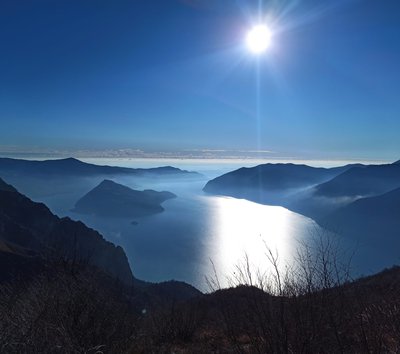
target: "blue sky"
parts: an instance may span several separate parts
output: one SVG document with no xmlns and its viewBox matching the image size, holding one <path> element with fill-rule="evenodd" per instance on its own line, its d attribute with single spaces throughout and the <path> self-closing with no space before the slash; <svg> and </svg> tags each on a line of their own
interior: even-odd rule
<svg viewBox="0 0 400 354">
<path fill-rule="evenodd" d="M 136 149 L 152 152 L 219 150 L 262 151 L 272 157 L 398 159 L 400 155 L 400 2 L 395 0 L 317 1 L 171 0 L 116 1 L 96 0 L 2 0 L 0 7 L 0 151 L 18 150 L 23 151 Z M 258 20 L 260 6 L 263 21 L 273 29 L 273 46 L 261 57 L 252 56 L 243 44 L 247 30 Z"/>
</svg>

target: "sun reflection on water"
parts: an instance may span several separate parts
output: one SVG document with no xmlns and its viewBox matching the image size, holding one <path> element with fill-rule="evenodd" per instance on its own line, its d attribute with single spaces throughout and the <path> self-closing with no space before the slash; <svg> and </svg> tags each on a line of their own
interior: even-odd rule
<svg viewBox="0 0 400 354">
<path fill-rule="evenodd" d="M 208 240 L 207 252 L 214 264 L 222 285 L 226 285 L 226 277 L 232 275 L 236 266 L 243 262 L 247 254 L 253 271 L 268 272 L 272 268 L 266 257 L 267 248 L 279 256 L 279 265 L 283 268 L 290 263 L 296 252 L 300 238 L 304 236 L 304 229 L 309 225 L 309 221 L 303 217 L 281 207 L 262 205 L 245 200 L 225 197 L 204 197 L 212 199 L 214 209 L 211 222 L 211 234 Z"/>
</svg>

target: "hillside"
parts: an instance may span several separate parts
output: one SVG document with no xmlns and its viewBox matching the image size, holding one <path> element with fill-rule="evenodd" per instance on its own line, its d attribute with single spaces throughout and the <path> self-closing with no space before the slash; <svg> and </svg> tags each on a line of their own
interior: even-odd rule
<svg viewBox="0 0 400 354">
<path fill-rule="evenodd" d="M 400 230 L 400 187 L 394 190 L 378 196 L 362 198 L 338 210 L 324 218 L 322 223 L 328 227 L 339 227 L 346 236 L 359 237 L 362 241 L 370 240 L 374 240 L 379 243 L 386 242 L 392 243 L 398 239 Z"/>
<path fill-rule="evenodd" d="M 59 218 L 51 213 L 49 209 L 43 204 L 34 202 L 16 191 L 0 190 L 0 239 L 6 244 L 11 244 L 23 249 L 32 250 L 36 255 L 45 254 L 49 255 L 53 254 L 57 257 L 64 257 L 68 259 L 77 259 L 88 262 L 129 285 L 133 282 L 133 276 L 127 258 L 122 248 L 107 241 L 96 231 L 87 227 L 83 223 L 73 221 L 68 218 Z M 0 184 L 4 186 L 4 182 L 0 180 Z"/>
<path fill-rule="evenodd" d="M 285 290 L 283 296 L 277 295 L 276 283 L 271 280 L 261 288 L 244 284 L 227 289 L 220 289 L 204 296 L 176 298 L 169 290 L 176 284 L 170 283 L 163 289 L 128 289 L 116 286 L 112 279 L 95 270 L 54 264 L 40 276 L 27 283 L 0 285 L 0 347 L 4 353 L 34 352 L 41 353 L 89 352 L 100 349 L 105 353 L 131 353 L 133 348 L 135 353 L 235 353 L 317 353 L 328 347 L 330 353 L 346 352 L 353 353 L 378 352 L 379 348 L 384 348 L 384 352 L 395 352 L 400 344 L 397 324 L 400 289 L 400 270 L 396 267 L 378 274 L 352 282 L 341 283 L 337 286 L 317 286 L 325 274 L 329 277 L 330 269 L 312 278 L 309 288 L 297 278 L 289 287 L 289 279 L 285 279 L 281 285 Z"/>
<path fill-rule="evenodd" d="M 362 167 L 354 167 L 344 172 L 331 180 L 316 187 L 316 195 L 330 198 L 370 196 L 382 194 L 394 189 L 400 187 L 400 164 L 389 164 L 385 165 L 373 165 Z"/>
<path fill-rule="evenodd" d="M 17 191 L 14 187 L 10 185 L 5 182 L 0 178 L 0 191 L 4 191 L 15 192 Z"/>
</svg>

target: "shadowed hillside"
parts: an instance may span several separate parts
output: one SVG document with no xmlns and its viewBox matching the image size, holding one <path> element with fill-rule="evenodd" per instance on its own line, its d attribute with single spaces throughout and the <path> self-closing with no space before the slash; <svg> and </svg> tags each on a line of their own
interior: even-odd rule
<svg viewBox="0 0 400 354">
<path fill-rule="evenodd" d="M 400 187 L 400 164 L 389 164 L 387 165 L 373 165 L 362 167 L 355 167 L 347 171 L 327 182 L 316 187 L 316 194 L 320 196 L 329 197 L 350 197 L 371 196 L 385 193 L 393 189 Z"/>
<path fill-rule="evenodd" d="M 376 243 L 385 243 L 389 242 L 392 244 L 397 241 L 400 235 L 400 188 L 375 197 L 362 198 L 338 210 L 325 218 L 322 223 L 328 227 L 331 225 L 339 225 L 346 236 L 357 236 L 364 241 L 368 238 L 370 242 L 375 240 Z"/>
<path fill-rule="evenodd" d="M 91 264 L 114 276 L 127 284 L 132 284 L 133 278 L 127 258 L 122 248 L 114 245 L 106 240 L 96 231 L 87 227 L 83 223 L 73 221 L 68 218 L 59 218 L 51 213 L 44 204 L 34 202 L 16 191 L 4 187 L 4 183 L 1 179 L 0 185 L 3 186 L 0 192 L 0 239 L 7 243 L 33 251 L 36 255 L 53 253 L 68 259 L 77 259 L 86 260 Z"/>
<path fill-rule="evenodd" d="M 10 185 L 5 182 L 0 178 L 0 191 L 6 191 L 13 192 L 17 192 L 17 191 L 14 187 Z"/>
</svg>

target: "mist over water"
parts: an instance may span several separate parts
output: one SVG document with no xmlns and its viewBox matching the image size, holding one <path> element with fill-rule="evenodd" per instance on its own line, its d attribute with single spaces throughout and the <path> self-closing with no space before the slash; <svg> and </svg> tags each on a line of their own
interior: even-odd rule
<svg viewBox="0 0 400 354">
<path fill-rule="evenodd" d="M 154 215 L 135 219 L 121 218 L 103 218 L 87 215 L 76 214 L 71 211 L 76 201 L 100 182 L 99 178 L 83 180 L 73 193 L 62 193 L 39 198 L 60 216 L 69 216 L 76 220 L 81 220 L 89 226 L 99 231 L 109 240 L 120 245 L 125 249 L 135 276 L 148 281 L 162 281 L 173 279 L 185 281 L 207 291 L 206 278 L 214 275 L 214 265 L 222 285 L 228 285 L 226 277 L 234 272 L 236 266 L 247 254 L 254 267 L 264 270 L 269 266 L 265 255 L 267 246 L 278 253 L 283 265 L 293 257 L 300 241 L 307 237 L 310 230 L 319 228 L 312 220 L 281 207 L 260 205 L 246 200 L 217 196 L 207 195 L 201 190 L 209 179 L 241 166 L 231 162 L 220 165 L 212 163 L 185 163 L 180 168 L 198 171 L 204 175 L 197 179 L 167 178 L 162 180 L 151 178 L 139 178 L 123 176 L 113 178 L 114 181 L 139 190 L 147 189 L 164 190 L 174 193 L 179 197 L 163 202 L 164 212 Z M 138 166 L 136 161 L 118 160 L 120 166 L 148 168 L 163 165 L 165 161 L 152 161 Z M 116 165 L 116 161 L 96 160 L 97 164 Z"/>
<path fill-rule="evenodd" d="M 101 182 L 102 178 L 85 179 L 68 192 L 37 198 L 49 206 L 51 210 L 60 216 L 70 216 L 101 232 L 105 238 L 123 247 L 127 255 L 135 277 L 145 280 L 157 282 L 172 279 L 185 281 L 207 292 L 206 278 L 214 275 L 214 265 L 222 286 L 228 286 L 229 282 L 226 277 L 232 275 L 235 270 L 235 266 L 243 262 L 246 254 L 254 270 L 267 271 L 271 267 L 266 258 L 267 247 L 279 256 L 280 266 L 283 268 L 294 260 L 302 243 L 312 242 L 313 237 L 327 234 L 314 221 L 282 207 L 262 205 L 245 200 L 205 194 L 202 189 L 209 179 L 245 165 L 246 163 L 237 164 L 228 161 L 224 164 L 184 161 L 173 165 L 183 169 L 194 170 L 204 174 L 198 178 L 141 178 L 126 176 L 112 178 L 114 181 L 139 190 L 148 189 L 174 192 L 178 197 L 163 203 L 164 212 L 140 218 L 104 218 L 88 215 L 74 214 L 71 210 L 78 199 Z M 390 259 L 383 254 L 376 256 L 376 250 L 367 245 L 361 245 L 353 240 L 340 240 L 341 246 L 345 248 L 349 256 L 358 247 L 354 263 L 360 274 L 379 270 L 384 266 L 390 265 L 394 255 Z M 149 161 L 145 164 L 132 160 L 91 160 L 91 163 L 145 168 L 166 165 L 165 161 Z M 374 262 L 370 259 L 375 256 Z"/>
<path fill-rule="evenodd" d="M 312 220 L 291 212 L 281 207 L 265 206 L 244 200 L 215 196 L 206 196 L 201 190 L 204 182 L 188 182 L 183 184 L 159 185 L 152 188 L 167 189 L 178 195 L 178 198 L 166 201 L 163 205 L 166 210 L 160 214 L 134 219 L 107 219 L 84 215 L 78 215 L 67 211 L 68 215 L 75 219 L 80 219 L 90 226 L 102 232 L 106 238 L 124 247 L 127 254 L 135 276 L 151 281 L 161 281 L 169 279 L 184 280 L 202 289 L 206 288 L 205 277 L 213 274 L 213 263 L 219 275 L 222 284 L 226 285 L 225 276 L 232 274 L 235 265 L 242 261 L 246 253 L 254 266 L 265 270 L 268 265 L 265 257 L 266 246 L 277 252 L 283 261 L 287 261 L 294 253 L 299 241 L 305 238 L 311 228 L 318 228 Z M 132 220 L 138 224 L 132 225 Z M 147 185 L 143 188 L 151 187 Z"/>
</svg>

